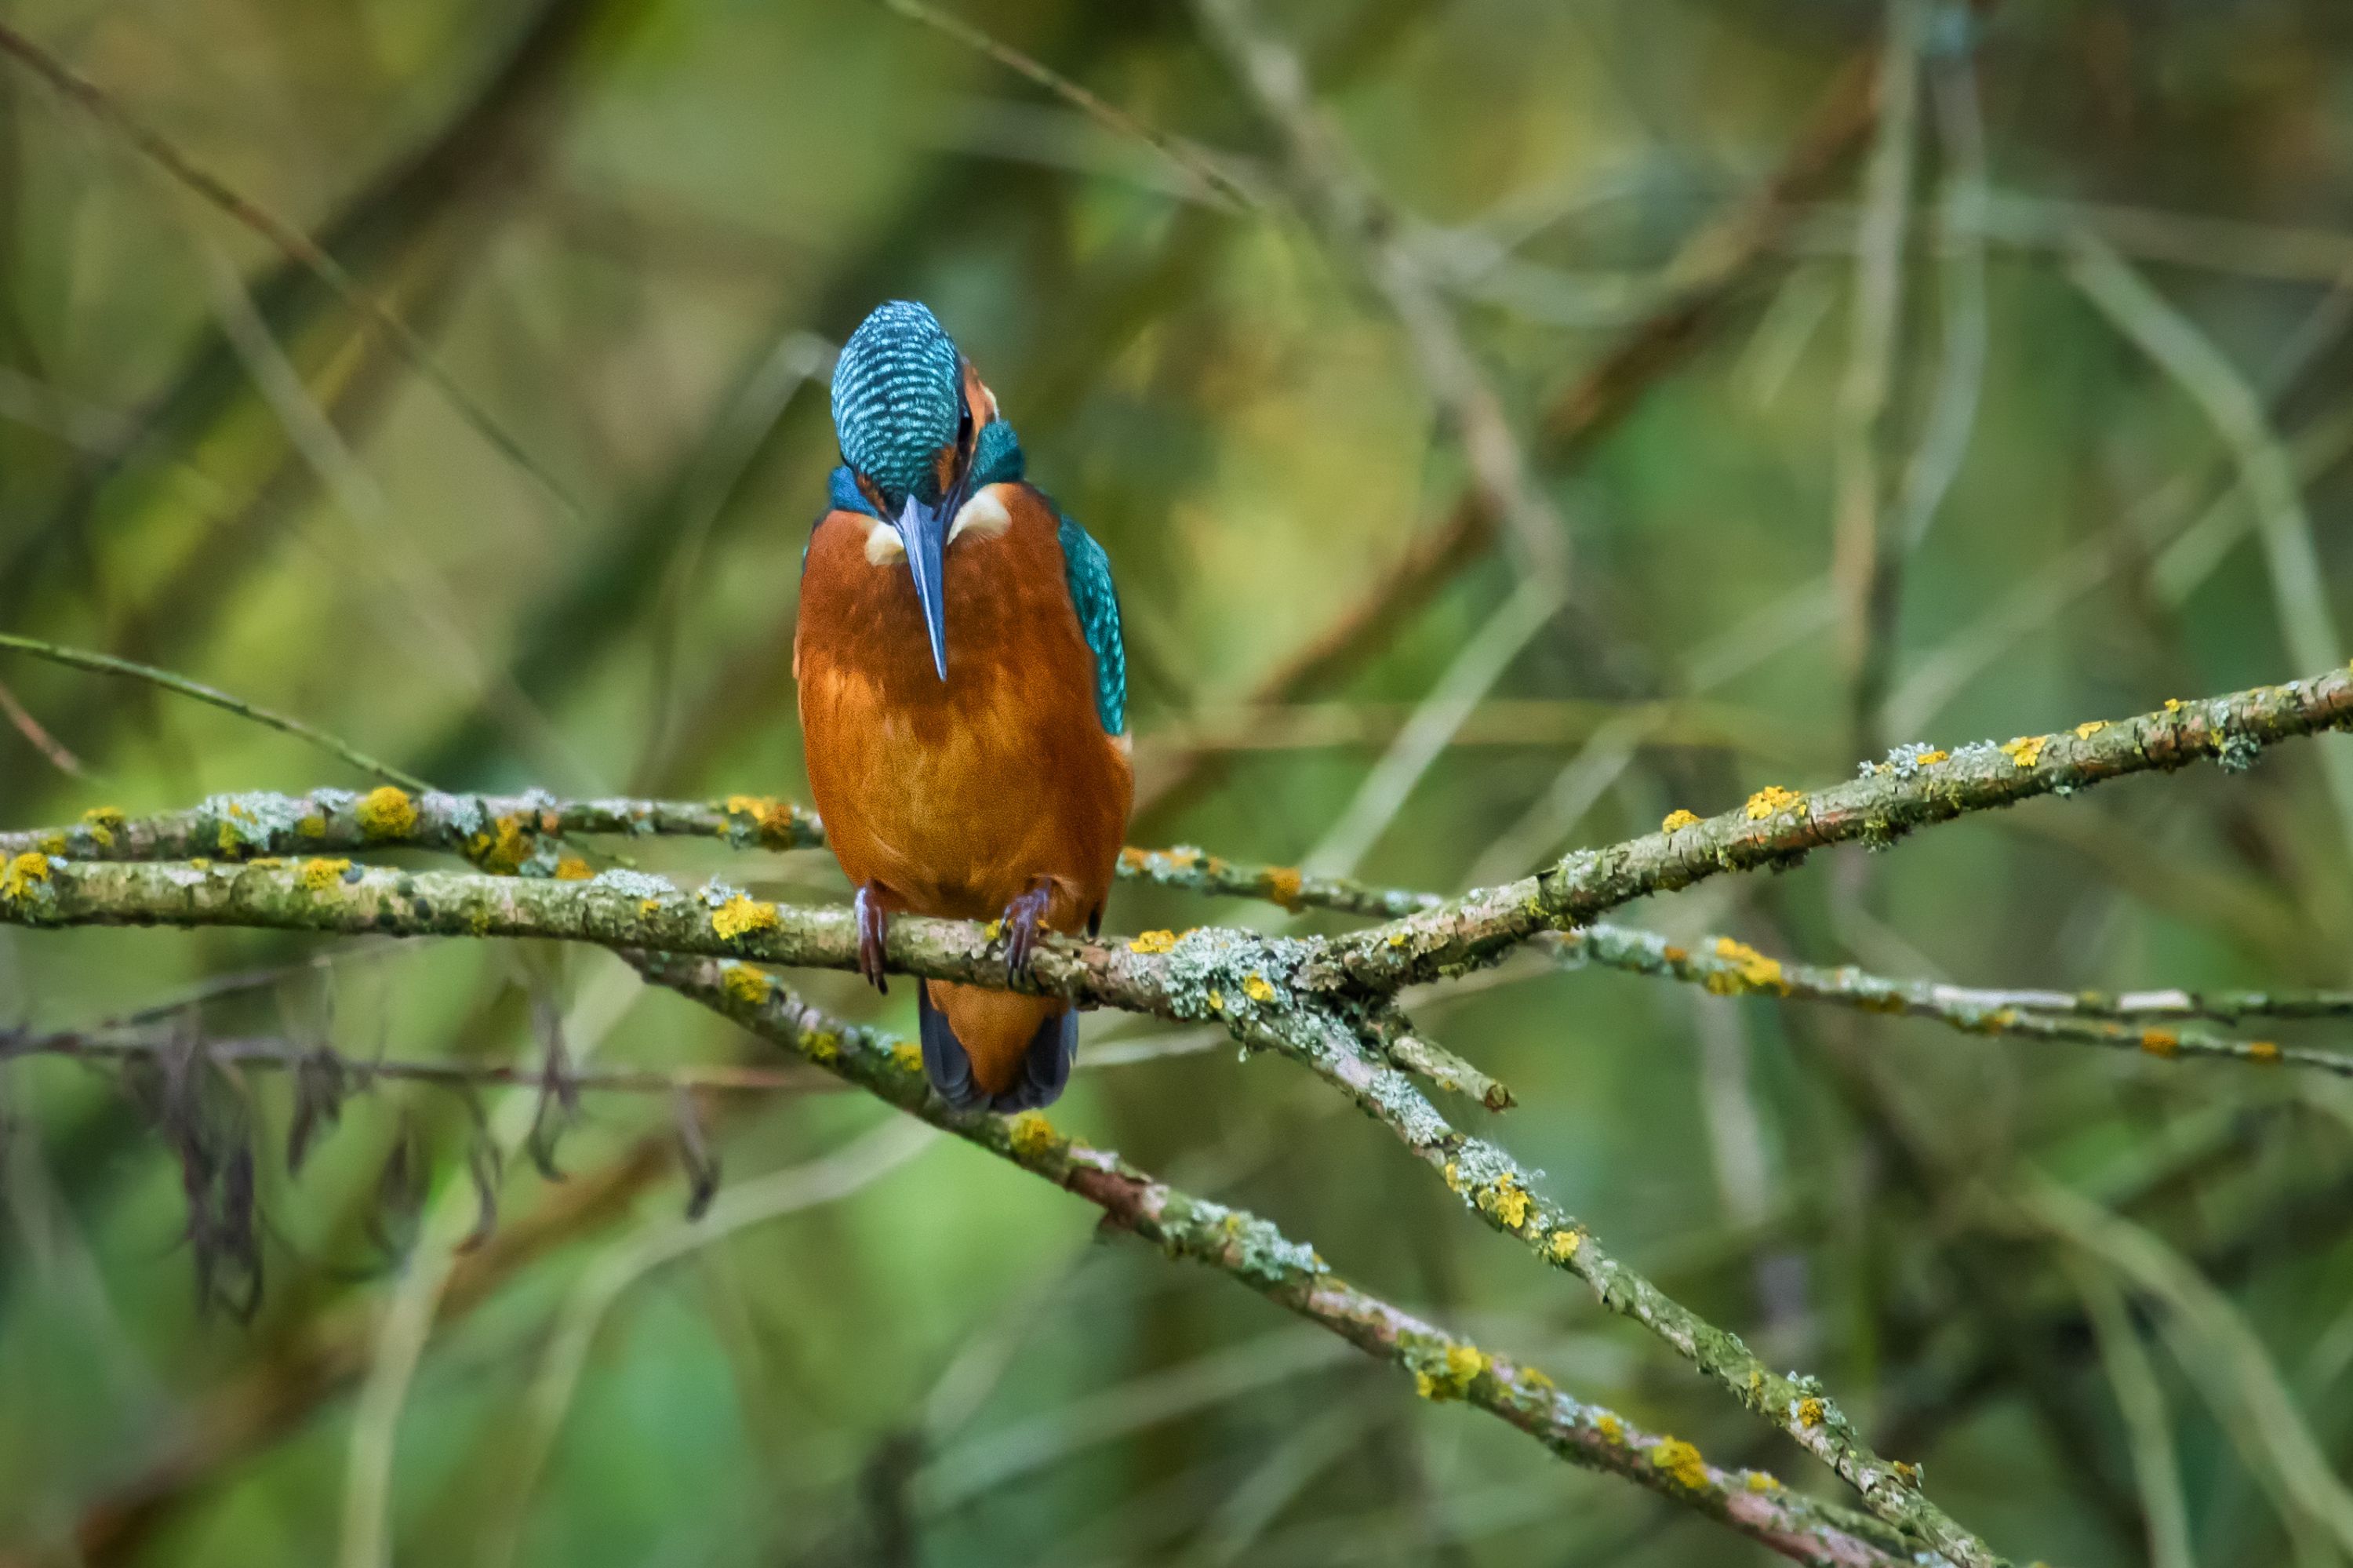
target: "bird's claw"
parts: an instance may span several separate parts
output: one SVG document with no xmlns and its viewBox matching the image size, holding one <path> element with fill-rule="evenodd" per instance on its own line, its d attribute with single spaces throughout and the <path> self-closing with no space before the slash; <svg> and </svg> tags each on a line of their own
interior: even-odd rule
<svg viewBox="0 0 2353 1568">
<path fill-rule="evenodd" d="M 1050 888 L 1042 883 L 1016 897 L 1006 908 L 1003 917 L 1007 941 L 1006 959 L 1008 981 L 1018 981 L 1029 968 L 1050 903 Z"/>
<path fill-rule="evenodd" d="M 859 972 L 881 992 L 888 995 L 885 959 L 888 914 L 876 892 L 874 884 L 860 885 L 852 900 L 859 935 Z"/>
</svg>

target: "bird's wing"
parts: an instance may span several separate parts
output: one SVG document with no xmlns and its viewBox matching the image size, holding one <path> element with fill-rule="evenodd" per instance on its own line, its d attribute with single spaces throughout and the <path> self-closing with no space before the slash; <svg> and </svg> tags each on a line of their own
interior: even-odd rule
<svg viewBox="0 0 2353 1568">
<path fill-rule="evenodd" d="M 1060 518 L 1059 538 L 1065 558 L 1068 585 L 1082 631 L 1095 660 L 1097 714 L 1106 732 L 1116 736 L 1125 731 L 1126 674 L 1119 602 L 1108 556 L 1100 545 L 1074 520 L 1065 515 Z"/>
</svg>

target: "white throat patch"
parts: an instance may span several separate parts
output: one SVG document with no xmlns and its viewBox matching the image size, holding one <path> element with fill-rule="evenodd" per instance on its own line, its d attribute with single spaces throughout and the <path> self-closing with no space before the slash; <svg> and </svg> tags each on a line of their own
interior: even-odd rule
<svg viewBox="0 0 2353 1568">
<path fill-rule="evenodd" d="M 1010 527 L 1010 514 L 1000 492 L 1006 488 L 1003 484 L 992 484 L 982 489 L 965 503 L 953 522 L 947 536 L 950 545 L 968 530 L 982 537 L 996 537 L 1003 535 Z"/>
<path fill-rule="evenodd" d="M 903 559 L 905 555 L 903 540 L 895 525 L 877 519 L 873 521 L 866 535 L 864 549 L 865 556 L 871 565 L 880 567 Z"/>
</svg>

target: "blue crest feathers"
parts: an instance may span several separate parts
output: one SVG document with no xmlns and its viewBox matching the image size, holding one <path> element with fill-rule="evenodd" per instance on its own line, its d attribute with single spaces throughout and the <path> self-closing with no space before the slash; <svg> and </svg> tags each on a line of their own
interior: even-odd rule
<svg viewBox="0 0 2353 1568">
<path fill-rule="evenodd" d="M 933 461 L 939 450 L 955 440 L 962 406 L 961 361 L 955 345 L 929 309 L 918 302 L 893 300 L 876 307 L 860 325 L 839 355 L 831 386 L 831 408 L 843 460 L 893 496 L 916 495 L 935 501 Z"/>
</svg>

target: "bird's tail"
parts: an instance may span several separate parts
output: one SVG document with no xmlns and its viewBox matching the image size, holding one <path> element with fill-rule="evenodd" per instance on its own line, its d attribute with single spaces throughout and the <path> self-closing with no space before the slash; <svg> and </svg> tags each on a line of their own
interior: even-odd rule
<svg viewBox="0 0 2353 1568">
<path fill-rule="evenodd" d="M 922 1054 L 928 1078 L 944 1100 L 958 1109 L 987 1109 L 1001 1113 L 1044 1107 L 1059 1098 L 1067 1083 L 1076 1052 L 1077 1019 L 1065 1001 L 926 980 L 918 990 Z"/>
</svg>

